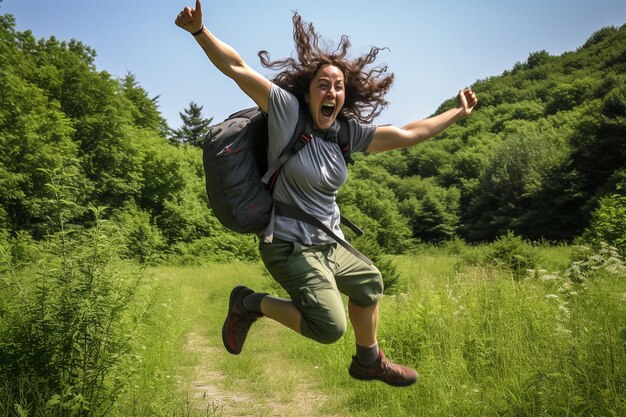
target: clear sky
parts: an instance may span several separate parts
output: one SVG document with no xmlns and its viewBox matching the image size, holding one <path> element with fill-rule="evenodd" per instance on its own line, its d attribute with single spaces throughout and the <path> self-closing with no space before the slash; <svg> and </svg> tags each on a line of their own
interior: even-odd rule
<svg viewBox="0 0 626 417">
<path fill-rule="evenodd" d="M 351 37 L 353 55 L 365 53 L 371 45 L 390 48 L 379 55 L 379 62 L 387 64 L 397 77 L 388 98 L 391 104 L 375 122 L 401 125 L 429 115 L 445 100 L 454 96 L 459 89 L 476 81 L 501 74 L 516 63 L 525 61 L 530 53 L 544 49 L 553 55 L 575 50 L 595 31 L 605 26 L 620 26 L 626 23 L 626 0 L 432 0 L 428 2 L 417 0 L 204 0 L 205 25 L 217 36 L 235 48 L 250 65 L 266 75 L 272 75 L 260 66 L 256 53 L 265 48 L 276 59 L 289 56 L 293 50 L 291 15 L 297 10 L 306 21 L 312 21 L 325 40 L 336 41 L 343 33 Z M 18 31 L 31 30 L 36 38 L 55 36 L 59 40 L 78 39 L 97 51 L 96 68 L 121 78 L 130 71 L 151 97 L 159 95 L 159 109 L 172 127 L 181 125 L 179 114 L 192 100 L 204 107 L 203 114 L 217 121 L 253 103 L 232 82 L 213 68 L 191 36 L 174 25 L 175 16 L 187 5 L 195 7 L 195 0 L 3 0 L 0 4 L 0 14 L 10 13 L 16 17 Z"/>
</svg>

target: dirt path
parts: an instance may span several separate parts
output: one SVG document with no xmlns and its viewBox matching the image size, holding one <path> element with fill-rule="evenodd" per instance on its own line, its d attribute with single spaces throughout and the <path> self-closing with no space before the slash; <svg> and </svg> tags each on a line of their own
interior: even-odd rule
<svg viewBox="0 0 626 417">
<path fill-rule="evenodd" d="M 190 385 L 191 397 L 197 408 L 207 411 L 207 416 L 229 416 L 246 415 L 241 413 L 248 409 L 251 402 L 251 398 L 245 394 L 224 389 L 223 386 L 224 374 L 216 368 L 214 361 L 210 361 L 209 358 L 214 358 L 224 354 L 220 349 L 210 346 L 209 341 L 196 333 L 188 333 L 187 340 L 186 350 L 190 353 L 200 354 L 199 364 L 195 366 L 194 378 Z"/>
<path fill-rule="evenodd" d="M 186 351 L 199 355 L 198 363 L 195 367 L 193 381 L 189 384 L 190 396 L 195 408 L 201 410 L 201 415 L 211 417 L 224 417 L 245 416 L 253 417 L 339 417 L 331 414 L 326 414 L 320 411 L 328 399 L 326 395 L 316 391 L 306 380 L 305 375 L 300 375 L 297 366 L 279 355 L 264 355 L 261 362 L 268 386 L 284 386 L 287 380 L 289 387 L 288 393 L 277 390 L 268 390 L 271 394 L 262 398 L 253 398 L 252 391 L 245 390 L 245 381 L 235 381 L 229 388 L 225 388 L 226 375 L 219 369 L 218 364 L 227 353 L 223 348 L 212 345 L 209 340 L 197 333 L 188 333 Z M 279 377 L 280 383 L 272 384 Z M 271 334 L 273 326 L 269 326 Z M 275 372 L 280 368 L 280 373 Z"/>
</svg>

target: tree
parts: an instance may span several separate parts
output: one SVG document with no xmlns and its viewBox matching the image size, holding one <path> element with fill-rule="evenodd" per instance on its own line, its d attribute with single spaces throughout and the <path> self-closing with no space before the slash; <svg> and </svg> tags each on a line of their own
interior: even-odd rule
<svg viewBox="0 0 626 417">
<path fill-rule="evenodd" d="M 401 253 L 406 247 L 407 240 L 411 234 L 407 223 L 407 219 L 403 217 L 398 208 L 397 199 L 390 185 L 394 178 L 378 166 L 371 167 L 361 159 L 354 166 L 346 183 L 339 192 L 337 200 L 343 214 L 348 218 L 353 221 L 369 235 L 374 236 L 379 246 L 388 253 Z"/>
<path fill-rule="evenodd" d="M 148 93 L 141 87 L 132 73 L 128 73 L 121 81 L 121 85 L 125 96 L 132 102 L 131 114 L 135 125 L 141 127 L 151 129 L 160 132 L 164 137 L 167 130 L 167 124 L 165 120 L 158 111 L 158 96 L 151 98 L 148 97 Z"/>
<path fill-rule="evenodd" d="M 454 237 L 459 224 L 459 206 L 460 192 L 454 187 L 445 188 L 438 186 L 432 178 L 423 179 L 418 177 L 411 177 L 401 181 L 394 190 L 399 201 L 398 206 L 400 213 L 409 219 L 408 223 L 412 230 L 412 236 L 421 241 L 432 243 L 440 243 Z"/>
<path fill-rule="evenodd" d="M 179 113 L 179 114 L 184 124 L 178 129 L 173 129 L 170 139 L 174 142 L 180 142 L 189 144 L 200 147 L 208 131 L 213 118 L 206 119 L 202 115 L 202 111 L 203 107 L 191 101 L 188 108 L 184 108 L 184 113 Z"/>
<path fill-rule="evenodd" d="M 50 180 L 45 170 L 65 173 L 84 192 L 89 190 L 89 186 L 79 166 L 76 145 L 70 140 L 73 131 L 67 118 L 59 111 L 58 104 L 50 103 L 42 90 L 10 73 L 1 73 L 0 78 L 0 120 L 0 206 L 0 220 L 14 232 L 21 230 L 37 231 L 38 238 L 48 233 L 46 202 L 48 196 L 45 185 Z M 75 202 L 79 204 L 84 202 L 84 194 L 75 196 Z"/>
<path fill-rule="evenodd" d="M 541 237 L 542 231 L 529 230 L 526 225 L 529 210 L 533 208 L 536 194 L 542 189 L 545 179 L 554 168 L 562 164 L 567 152 L 558 136 L 558 132 L 542 130 L 538 127 L 526 130 L 508 138 L 494 153 L 480 178 L 479 184 L 473 197 L 466 215 L 465 234 L 471 240 L 493 239 L 510 231 L 523 234 L 525 232 L 537 234 Z M 552 196 L 551 200 L 557 196 Z"/>
</svg>

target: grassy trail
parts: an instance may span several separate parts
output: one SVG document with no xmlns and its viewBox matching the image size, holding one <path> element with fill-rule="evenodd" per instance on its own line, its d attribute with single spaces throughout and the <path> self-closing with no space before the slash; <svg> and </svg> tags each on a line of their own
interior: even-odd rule
<svg viewBox="0 0 626 417">
<path fill-rule="evenodd" d="M 321 345 L 308 340 L 265 318 L 253 326 L 242 354 L 228 355 L 221 343 L 221 328 L 231 288 L 242 283 L 256 290 L 277 293 L 260 264 L 234 264 L 187 268 L 157 268 L 151 274 L 163 300 L 156 304 L 153 322 L 145 327 L 145 354 L 142 365 L 145 375 L 132 402 L 120 415 L 147 416 L 220 416 L 298 417 L 425 416 L 463 415 L 467 416 L 624 415 L 626 408 L 626 274 L 603 273 L 576 284 L 565 278 L 562 270 L 569 264 L 569 250 L 545 249 L 541 263 L 548 270 L 520 279 L 501 269 L 469 262 L 443 251 L 395 258 L 403 277 L 401 294 L 386 296 L 381 304 L 380 344 L 391 359 L 418 368 L 422 379 L 409 389 L 397 389 L 378 383 L 365 383 L 351 380 L 346 371 L 354 350 L 354 336 L 350 328 L 341 340 L 331 345 Z"/>
<path fill-rule="evenodd" d="M 171 395 L 185 398 L 174 412 L 181 415 L 224 416 L 324 416 L 333 417 L 337 415 L 322 411 L 329 397 L 319 390 L 321 381 L 289 355 L 289 349 L 280 349 L 293 343 L 303 342 L 301 337 L 267 319 L 261 319 L 252 328 L 244 351 L 236 356 L 227 353 L 221 342 L 221 327 L 226 311 L 229 292 L 236 284 L 245 284 L 259 290 L 273 290 L 265 287 L 271 282 L 262 275 L 262 266 L 254 264 L 231 264 L 192 268 L 161 268 L 154 271 L 154 279 L 162 283 L 161 292 L 170 296 L 159 307 L 170 310 L 165 316 L 176 320 L 161 323 L 161 331 L 170 334 L 172 344 L 178 344 L 182 351 L 178 358 L 175 349 L 169 353 L 161 352 L 162 356 L 169 356 L 175 368 L 168 373 L 176 375 L 178 383 L 171 387 Z M 157 340 L 155 350 L 162 350 L 164 345 Z M 169 360 L 165 357 L 163 363 Z"/>
</svg>

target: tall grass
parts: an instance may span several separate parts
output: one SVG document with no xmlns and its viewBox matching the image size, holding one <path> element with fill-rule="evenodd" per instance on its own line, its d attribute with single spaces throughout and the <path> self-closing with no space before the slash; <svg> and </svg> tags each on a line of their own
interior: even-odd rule
<svg viewBox="0 0 626 417">
<path fill-rule="evenodd" d="M 41 170 L 51 178 L 46 186 L 49 196 L 41 201 L 49 233 L 45 241 L 37 243 L 24 234 L 0 245 L 0 416 L 104 416 L 109 414 L 133 373 L 135 331 L 150 307 L 150 297 L 144 292 L 143 275 L 137 267 L 119 258 L 120 247 L 119 230 L 102 218 L 103 208 L 90 207 L 94 227 L 86 229 L 71 224 L 71 218 L 80 215 L 86 216 L 88 212 L 74 203 L 75 188 L 71 172 Z"/>
<path fill-rule="evenodd" d="M 385 297 L 381 304 L 380 345 L 390 359 L 418 368 L 421 378 L 415 386 L 403 389 L 352 380 L 346 372 L 354 351 L 354 337 L 350 331 L 334 345 L 321 345 L 300 336 L 265 318 L 253 327 L 242 355 L 227 355 L 221 347 L 220 328 L 230 288 L 239 283 L 275 293 L 269 278 L 261 276 L 262 268 L 256 264 L 211 265 L 200 268 L 156 268 L 154 279 L 162 284 L 169 301 L 155 308 L 153 326 L 145 329 L 147 351 L 141 365 L 146 379 L 125 402 L 118 415 L 224 416 L 231 415 L 370 416 L 526 416 L 625 415 L 626 409 L 626 278 L 608 255 L 588 254 L 572 260 L 572 247 L 539 245 L 536 249 L 535 268 L 521 275 L 514 265 L 491 261 L 492 246 L 469 247 L 457 242 L 454 247 L 424 248 L 414 255 L 394 257 L 402 278 L 399 294 Z M 211 382 L 222 388 L 217 397 L 190 398 L 190 384 L 200 365 L 218 371 L 222 376 Z M 188 332 L 199 332 L 205 339 L 209 349 L 189 355 L 184 348 Z M 572 264 L 585 273 L 572 280 Z M 598 255 L 607 257 L 606 267 L 599 267 Z M 277 407 L 290 407 L 294 411 L 277 414 Z"/>
<path fill-rule="evenodd" d="M 152 285 L 159 288 L 159 295 L 150 315 L 141 326 L 140 344 L 141 360 L 136 365 L 136 374 L 124 397 L 119 400 L 114 410 L 114 415 L 140 417 L 188 417 L 197 416 L 208 417 L 227 416 L 223 406 L 225 399 L 205 392 L 198 396 L 192 392 L 192 382 L 208 369 L 219 370 L 227 358 L 221 343 L 221 325 L 226 312 L 229 293 L 233 286 L 242 283 L 261 289 L 259 282 L 268 282 L 261 278 L 261 266 L 255 263 L 213 264 L 191 267 L 151 267 L 147 272 Z M 240 363 L 227 370 L 231 383 L 239 373 L 244 373 L 245 365 Z M 204 344 L 200 346 L 190 346 L 193 335 Z M 204 381 L 215 386 L 223 383 L 219 381 Z"/>
<path fill-rule="evenodd" d="M 353 342 L 349 336 L 346 344 L 340 342 L 336 352 L 325 354 L 306 345 L 296 349 L 294 355 L 322 364 L 322 375 L 330 391 L 336 393 L 332 409 L 349 416 L 427 416 L 456 415 L 471 416 L 500 415 L 523 416 L 626 415 L 626 273 L 598 269 L 581 282 L 575 283 L 561 270 L 546 270 L 539 264 L 522 279 L 517 271 L 489 262 L 467 262 L 469 252 L 492 251 L 487 248 L 465 248 L 463 256 L 428 250 L 415 256 L 397 258 L 406 281 L 407 293 L 384 299 L 381 305 L 380 344 L 390 359 L 416 367 L 422 376 L 416 387 L 403 390 L 394 389 L 378 384 L 358 384 L 346 377 L 345 370 L 353 353 Z M 539 249 L 539 263 L 543 258 L 541 251 L 552 252 L 556 258 L 550 265 L 564 265 L 563 260 L 572 251 L 562 247 Z"/>
<path fill-rule="evenodd" d="M 141 276 L 146 291 L 136 291 L 137 307 L 108 310 L 87 292 L 77 292 L 98 311 L 85 310 L 76 317 L 97 318 L 103 312 L 119 311 L 117 323 L 105 341 L 130 348 L 113 357 L 100 382 L 88 383 L 89 372 L 77 373 L 86 382 L 68 384 L 67 390 L 41 389 L 38 398 L 32 389 L 44 380 L 2 377 L 0 415 L 91 415 L 98 408 L 114 416 L 226 417 L 231 415 L 336 416 L 525 416 L 626 415 L 626 265 L 623 258 L 609 248 L 603 252 L 575 251 L 569 246 L 531 245 L 513 238 L 499 245 L 468 246 L 458 240 L 438 248 L 426 246 L 412 255 L 393 257 L 400 276 L 397 294 L 382 298 L 379 343 L 390 359 L 417 368 L 422 378 L 415 386 L 398 390 L 380 383 L 353 381 L 346 372 L 355 349 L 352 331 L 333 345 L 319 345 L 265 318 L 254 324 L 242 355 L 228 355 L 221 346 L 220 331 L 231 287 L 242 283 L 257 290 L 278 293 L 259 263 L 235 263 L 194 267 L 152 267 Z M 57 346 L 51 343 L 75 332 L 62 332 L 41 314 L 35 315 L 38 297 L 28 304 L 18 297 L 0 307 L 4 319 L 24 305 L 33 314 L 19 323 L 36 322 L 34 334 L 46 336 L 31 346 Z M 104 256 L 111 261 L 71 276 L 111 279 L 112 293 L 127 294 L 137 276 L 117 260 Z M 28 287 L 37 292 L 49 291 L 50 270 L 61 270 L 61 265 L 50 261 L 28 276 L 39 277 L 40 284 Z M 3 268 L 4 279 L 0 295 L 17 294 L 19 269 Z M 103 401 L 96 407 L 79 402 L 83 386 L 100 387 Z M 93 245 L 82 244 L 81 259 L 95 250 Z M 518 255 L 533 260 L 521 270 Z M 40 397 L 44 405 L 38 414 L 32 404 Z M 83 321 L 79 330 L 96 335 Z M 193 388 L 194 381 L 206 382 L 207 388 Z M 5 319 L 2 323 L 3 336 L 10 334 Z M 149 300 L 153 300 L 148 314 L 141 317 Z M 36 348 L 29 358 L 42 358 Z M 29 363 L 8 358 L 4 363 Z M 19 250 L 28 253 L 27 244 Z"/>
<path fill-rule="evenodd" d="M 106 223 L 96 218 L 95 226 L 89 230 L 64 228 L 45 242 L 36 246 L 37 256 L 28 266 L 6 268 L 0 288 L 0 295 L 3 305 L 0 324 L 0 416 L 102 416 L 107 414 L 124 388 L 132 370 L 134 333 L 150 305 L 149 297 L 144 297 L 141 271 L 116 257 L 115 234 Z"/>
</svg>

